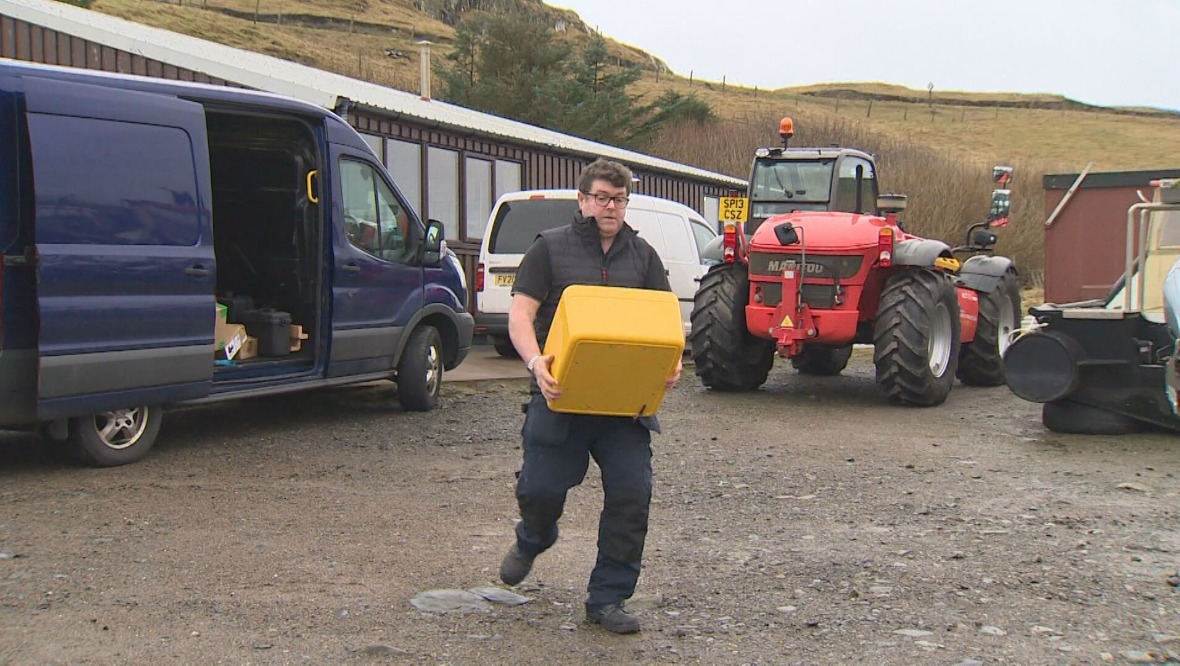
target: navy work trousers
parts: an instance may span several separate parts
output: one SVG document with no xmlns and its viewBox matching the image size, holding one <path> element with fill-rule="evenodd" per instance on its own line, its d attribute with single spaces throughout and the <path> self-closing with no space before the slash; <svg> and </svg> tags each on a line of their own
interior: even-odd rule
<svg viewBox="0 0 1180 666">
<path fill-rule="evenodd" d="M 523 463 L 518 480 L 516 494 L 522 520 L 516 527 L 517 546 L 525 554 L 536 556 L 551 547 L 558 538 L 558 521 L 562 514 L 568 491 L 583 482 L 591 455 L 600 468 L 604 493 L 604 504 L 599 520 L 597 561 L 590 578 L 586 606 L 595 607 L 622 602 L 633 594 L 638 580 L 647 529 L 652 486 L 650 430 L 632 418 L 556 413 L 549 409 L 543 396 L 534 395 L 529 405 L 523 430 Z"/>
</svg>

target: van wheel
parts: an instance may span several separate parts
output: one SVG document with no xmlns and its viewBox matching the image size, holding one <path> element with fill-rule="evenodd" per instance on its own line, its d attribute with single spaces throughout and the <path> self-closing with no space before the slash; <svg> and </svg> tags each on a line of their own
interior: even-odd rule
<svg viewBox="0 0 1180 666">
<path fill-rule="evenodd" d="M 397 375 L 399 402 L 407 411 L 430 411 L 438 404 L 443 376 L 443 355 L 440 335 L 433 326 L 420 326 L 414 330 L 403 352 L 398 366 Z"/>
<path fill-rule="evenodd" d="M 160 429 L 163 416 L 163 408 L 156 406 L 139 406 L 134 408 L 118 409 L 70 419 L 67 441 L 85 463 L 97 467 L 112 467 L 136 462 L 145 456 L 154 444 Z"/>
<path fill-rule="evenodd" d="M 495 350 L 502 357 L 514 359 L 520 357 L 509 337 L 504 337 L 496 336 L 492 338 L 492 343 Z"/>
</svg>

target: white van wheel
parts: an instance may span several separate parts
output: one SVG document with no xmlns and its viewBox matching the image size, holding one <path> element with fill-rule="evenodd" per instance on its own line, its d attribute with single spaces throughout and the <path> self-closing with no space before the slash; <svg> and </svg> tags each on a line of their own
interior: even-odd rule
<svg viewBox="0 0 1180 666">
<path fill-rule="evenodd" d="M 491 339 L 495 351 L 501 356 L 507 358 L 519 358 L 519 354 L 508 336 L 494 336 Z"/>
<path fill-rule="evenodd" d="M 163 415 L 162 408 L 155 406 L 139 406 L 134 408 L 118 409 L 70 419 L 68 441 L 87 464 L 98 467 L 110 467 L 132 463 L 144 457 L 153 445 L 159 432 Z"/>
</svg>

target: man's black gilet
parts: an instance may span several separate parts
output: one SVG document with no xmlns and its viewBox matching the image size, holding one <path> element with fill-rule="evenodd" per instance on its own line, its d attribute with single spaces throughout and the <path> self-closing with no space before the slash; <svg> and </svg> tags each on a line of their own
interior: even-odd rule
<svg viewBox="0 0 1180 666">
<path fill-rule="evenodd" d="M 574 284 L 656 289 L 667 288 L 663 285 L 647 284 L 647 277 L 656 251 L 629 226 L 624 224 L 620 229 L 608 252 L 603 254 L 596 221 L 592 218 L 585 218 L 578 214 L 572 224 L 543 231 L 540 235 L 548 246 L 552 283 L 535 320 L 535 329 L 539 345 L 543 349 L 558 303 L 565 288 Z"/>
</svg>

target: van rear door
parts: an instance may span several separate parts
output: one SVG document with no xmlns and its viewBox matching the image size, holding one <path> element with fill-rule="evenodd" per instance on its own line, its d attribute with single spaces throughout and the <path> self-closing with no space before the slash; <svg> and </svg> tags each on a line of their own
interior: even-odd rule
<svg viewBox="0 0 1180 666">
<path fill-rule="evenodd" d="M 168 96 L 85 84 L 67 79 L 23 79 L 35 193 L 35 237 L 38 256 L 38 418 L 47 419 L 142 405 L 156 405 L 203 396 L 210 391 L 214 363 L 213 352 L 215 266 L 211 231 L 209 165 L 204 112 L 200 105 Z"/>
<path fill-rule="evenodd" d="M 534 198 L 522 199 L 504 199 L 494 211 L 485 242 L 486 251 L 480 259 L 484 264 L 486 275 L 483 291 L 477 294 L 477 309 L 484 313 L 507 313 L 512 299 L 511 293 L 517 271 L 525 253 L 543 230 L 570 224 L 579 209 L 575 198 L 545 198 L 542 194 Z"/>
</svg>

